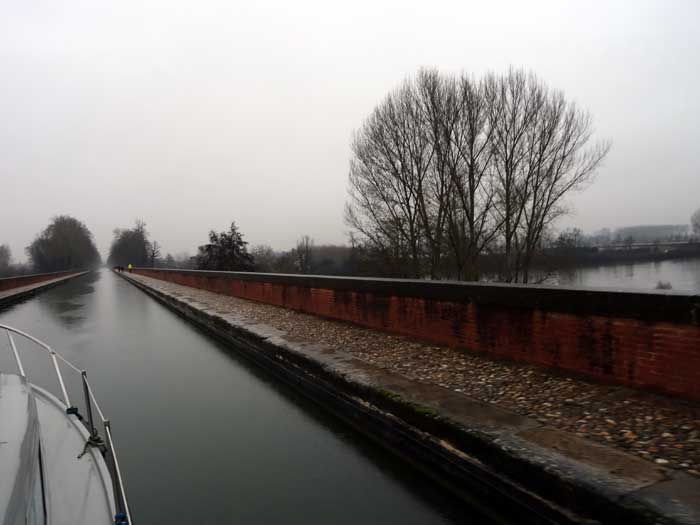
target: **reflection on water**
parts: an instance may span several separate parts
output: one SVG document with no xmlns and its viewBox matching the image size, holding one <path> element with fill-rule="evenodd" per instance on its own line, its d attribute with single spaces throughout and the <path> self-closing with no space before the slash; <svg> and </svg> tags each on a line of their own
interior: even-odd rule
<svg viewBox="0 0 700 525">
<path fill-rule="evenodd" d="M 694 258 L 630 264 L 580 268 L 569 271 L 560 271 L 552 281 L 556 284 L 571 286 L 604 287 L 622 289 L 654 289 L 659 282 L 671 283 L 673 290 L 700 291 L 700 258 Z"/>
<path fill-rule="evenodd" d="M 305 399 L 247 363 L 234 352 L 206 336 L 129 283 L 104 270 L 100 273 L 81 277 L 0 312 L 0 323 L 11 324 L 44 340 L 79 367 L 87 370 L 103 410 L 112 422 L 132 508 L 137 523 L 189 523 L 292 524 L 321 523 L 345 524 L 372 523 L 411 525 L 456 523 L 490 523 L 474 509 L 457 501 L 403 463 L 393 459 Z M 21 345 L 22 360 L 33 382 L 59 392 L 48 355 Z M 0 369 L 15 371 L 11 353 L 0 339 Z M 65 370 L 64 379 L 70 392 L 81 392 L 80 376 Z"/>
<path fill-rule="evenodd" d="M 36 297 L 39 306 L 44 313 L 51 316 L 66 327 L 77 327 L 87 319 L 87 309 L 92 306 L 91 296 L 95 290 L 95 284 L 100 280 L 101 272 L 92 272 L 78 279 L 71 280 L 54 288 L 50 294 L 41 294 Z"/>
</svg>

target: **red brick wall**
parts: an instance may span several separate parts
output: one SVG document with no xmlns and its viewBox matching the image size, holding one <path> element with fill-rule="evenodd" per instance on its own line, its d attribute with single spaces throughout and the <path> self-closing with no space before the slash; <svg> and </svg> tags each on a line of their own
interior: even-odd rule
<svg viewBox="0 0 700 525">
<path fill-rule="evenodd" d="M 290 283 L 257 281 L 255 277 L 237 278 L 236 274 L 138 269 L 137 273 L 219 293 L 276 305 L 418 338 L 426 341 L 483 353 L 493 356 L 557 369 L 604 381 L 700 400 L 700 328 L 696 320 L 697 309 L 675 321 L 663 316 L 664 302 L 669 296 L 649 294 L 641 296 L 652 308 L 643 319 L 611 313 L 608 307 L 602 315 L 542 307 L 536 301 L 532 304 L 503 304 L 468 296 L 459 301 L 391 294 L 391 281 L 381 281 L 382 293 L 363 289 L 362 280 L 344 280 L 344 289 L 318 288 L 318 279 L 309 279 L 310 286 L 295 284 L 304 278 L 294 277 Z M 635 297 L 618 292 L 564 291 L 557 291 L 559 300 L 566 306 L 568 293 L 572 302 L 591 304 L 601 300 L 597 294 L 608 294 L 616 301 L 636 301 Z M 530 295 L 539 293 L 536 287 L 512 287 Z M 490 294 L 513 291 L 502 287 L 490 287 Z M 357 290 L 348 289 L 348 281 L 358 283 Z M 654 307 L 658 304 L 659 320 L 653 319 Z M 675 295 L 670 297 L 676 303 L 686 298 Z M 687 296 L 691 310 L 695 308 L 692 296 Z"/>
<path fill-rule="evenodd" d="M 66 272 L 59 272 L 12 277 L 4 278 L 0 278 L 0 291 L 10 290 L 9 289 L 21 287 L 40 282 L 58 278 L 75 273 L 75 271 L 68 271 Z"/>
</svg>

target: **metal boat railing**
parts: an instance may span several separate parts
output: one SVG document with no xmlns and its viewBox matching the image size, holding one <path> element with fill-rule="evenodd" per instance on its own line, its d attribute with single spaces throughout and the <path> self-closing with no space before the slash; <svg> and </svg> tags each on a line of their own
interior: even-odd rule
<svg viewBox="0 0 700 525">
<path fill-rule="evenodd" d="M 75 415 L 87 426 L 90 436 L 86 446 L 98 446 L 103 452 L 111 455 L 111 462 L 106 462 L 110 471 L 112 479 L 117 510 L 115 517 L 115 525 L 129 525 L 133 524 L 116 451 L 114 447 L 110 420 L 106 419 L 95 397 L 87 378 L 87 372 L 77 367 L 46 344 L 38 339 L 22 331 L 6 325 L 0 324 L 0 332 L 4 330 L 6 334 L 16 362 L 19 373 L 23 378 L 27 378 L 13 334 L 17 335 L 33 343 L 48 352 L 56 374 L 66 408 L 66 413 Z M 83 392 L 87 416 L 87 423 L 79 412 L 77 407 L 71 404 L 59 364 L 59 360 L 80 375 L 83 387 Z M 94 406 L 104 428 L 106 443 L 100 437 L 94 422 L 93 413 Z"/>
</svg>

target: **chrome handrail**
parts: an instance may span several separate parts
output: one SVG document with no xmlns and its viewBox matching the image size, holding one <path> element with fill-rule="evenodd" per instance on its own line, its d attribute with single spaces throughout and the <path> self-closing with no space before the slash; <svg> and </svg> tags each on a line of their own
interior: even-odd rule
<svg viewBox="0 0 700 525">
<path fill-rule="evenodd" d="M 115 525 L 128 525 L 133 524 L 116 451 L 113 443 L 110 419 L 106 419 L 96 399 L 87 379 L 87 372 L 77 367 L 45 343 L 25 332 L 6 325 L 0 324 L 0 329 L 6 332 L 20 374 L 23 378 L 27 378 L 19 353 L 12 334 L 21 336 L 47 351 L 50 356 L 61 390 L 66 407 L 66 412 L 77 416 L 79 420 L 83 420 L 78 411 L 77 407 L 72 407 L 59 365 L 59 360 L 81 376 L 88 420 L 87 426 L 90 433 L 89 444 L 103 444 L 93 421 L 92 407 L 94 406 L 103 424 L 106 437 L 107 449 L 112 455 L 112 465 L 106 461 L 113 481 L 115 498 L 117 505 L 117 513 L 115 517 Z"/>
</svg>

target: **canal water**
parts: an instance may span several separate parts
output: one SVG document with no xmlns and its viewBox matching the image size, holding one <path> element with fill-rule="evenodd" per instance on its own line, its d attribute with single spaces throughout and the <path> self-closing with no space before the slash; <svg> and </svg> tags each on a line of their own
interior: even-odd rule
<svg viewBox="0 0 700 525">
<path fill-rule="evenodd" d="M 312 523 L 335 524 L 395 524 L 488 523 L 486 519 L 436 488 L 433 483 L 390 456 L 283 385 L 277 383 L 125 281 L 105 270 L 73 280 L 0 312 L 0 323 L 11 325 L 43 339 L 79 367 L 87 369 L 93 387 L 105 413 L 111 420 L 136 524 L 175 523 L 225 524 Z M 31 381 L 59 392 L 48 368 L 47 356 L 21 347 L 22 357 Z M 0 369 L 13 370 L 4 347 Z M 80 393 L 79 377 L 68 380 L 73 392 Z"/>
</svg>

